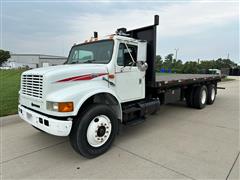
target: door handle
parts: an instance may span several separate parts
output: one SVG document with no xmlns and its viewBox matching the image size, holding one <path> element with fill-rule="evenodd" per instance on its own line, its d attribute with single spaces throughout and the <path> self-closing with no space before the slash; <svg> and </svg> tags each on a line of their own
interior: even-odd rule
<svg viewBox="0 0 240 180">
<path fill-rule="evenodd" d="M 102 79 L 110 84 L 110 85 L 115 86 L 115 84 L 107 79 L 108 78 L 103 77 Z"/>
</svg>

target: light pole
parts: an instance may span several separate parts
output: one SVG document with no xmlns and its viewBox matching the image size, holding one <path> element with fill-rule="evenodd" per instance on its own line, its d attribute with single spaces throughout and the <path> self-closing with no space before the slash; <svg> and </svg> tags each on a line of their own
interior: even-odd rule
<svg viewBox="0 0 240 180">
<path fill-rule="evenodd" d="M 177 55 L 179 48 L 175 48 L 174 51 L 175 49 L 175 59 L 177 62 Z"/>
<path fill-rule="evenodd" d="M 228 60 L 230 56 L 228 52 L 227 57 Z"/>
</svg>

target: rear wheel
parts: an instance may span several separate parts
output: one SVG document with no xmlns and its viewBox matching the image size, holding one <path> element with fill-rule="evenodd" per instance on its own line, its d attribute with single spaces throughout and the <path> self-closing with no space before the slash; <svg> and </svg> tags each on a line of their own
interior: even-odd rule
<svg viewBox="0 0 240 180">
<path fill-rule="evenodd" d="M 214 84 L 209 84 L 211 85 L 208 85 L 207 89 L 208 89 L 207 104 L 211 105 L 212 104 L 214 103 L 216 96 L 216 88 Z"/>
<path fill-rule="evenodd" d="M 114 140 L 118 130 L 118 122 L 117 118 L 115 114 L 109 106 L 101 104 L 94 104 L 89 106 L 81 113 L 74 123 L 73 128 L 70 134 L 70 140 L 71 144 L 75 151 L 87 158 L 93 158 L 98 156 L 106 152 L 111 146 Z"/>
<path fill-rule="evenodd" d="M 202 86 L 200 86 L 196 87 L 195 91 L 194 92 L 194 101 L 193 103 L 195 108 L 201 109 L 205 107 L 206 105 L 208 93 L 207 87 L 204 85 Z"/>
</svg>

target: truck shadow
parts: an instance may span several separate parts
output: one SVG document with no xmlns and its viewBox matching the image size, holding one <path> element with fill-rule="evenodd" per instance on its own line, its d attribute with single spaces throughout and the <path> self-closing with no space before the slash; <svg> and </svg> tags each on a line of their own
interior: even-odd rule
<svg viewBox="0 0 240 180">
<path fill-rule="evenodd" d="M 117 145 L 119 142 L 122 143 L 125 141 L 131 141 L 131 139 L 140 138 L 143 136 L 146 136 L 154 131 L 159 131 L 164 130 L 174 125 L 174 126 L 177 125 L 182 122 L 178 117 L 178 114 L 181 113 L 188 111 L 188 113 L 192 113 L 196 111 L 196 109 L 187 107 L 185 103 L 186 102 L 176 102 L 178 103 L 173 103 L 162 106 L 161 106 L 159 111 L 155 114 L 148 116 L 145 120 L 145 121 L 140 124 L 138 124 L 134 126 L 127 126 L 121 125 L 120 131 L 118 137 L 117 135 L 117 140 L 115 144 Z"/>
<path fill-rule="evenodd" d="M 184 108 L 189 108 L 186 104 L 186 102 L 182 101 L 177 101 L 179 102 L 169 103 L 164 106 L 170 106 Z"/>
</svg>

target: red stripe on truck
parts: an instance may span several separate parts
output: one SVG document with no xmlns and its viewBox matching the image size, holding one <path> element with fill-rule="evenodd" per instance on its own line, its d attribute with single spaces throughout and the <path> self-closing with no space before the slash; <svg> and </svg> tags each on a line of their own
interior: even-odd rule
<svg viewBox="0 0 240 180">
<path fill-rule="evenodd" d="M 97 73 L 95 74 L 89 74 L 78 76 L 76 76 L 60 80 L 56 81 L 57 82 L 65 82 L 74 81 L 87 80 L 91 80 L 97 77 L 103 76 L 109 74 L 107 73 Z"/>
</svg>

